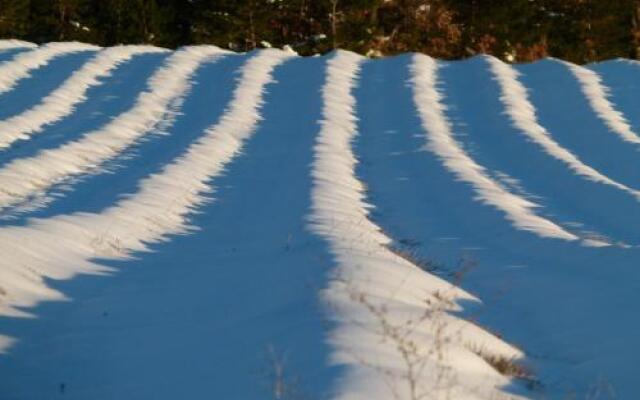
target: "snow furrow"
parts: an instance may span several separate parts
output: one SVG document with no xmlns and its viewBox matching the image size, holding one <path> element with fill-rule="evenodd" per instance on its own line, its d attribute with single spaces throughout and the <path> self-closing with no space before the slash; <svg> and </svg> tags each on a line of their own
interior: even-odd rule
<svg viewBox="0 0 640 400">
<path fill-rule="evenodd" d="M 71 53 L 86 51 L 95 51 L 99 49 L 97 46 L 75 42 L 54 42 L 35 48 L 30 51 L 16 55 L 12 60 L 0 64 L 0 94 L 10 91 L 16 85 L 18 81 L 29 77 L 32 71 L 49 63 L 53 59 Z"/>
<path fill-rule="evenodd" d="M 64 295 L 46 286 L 45 279 L 69 279 L 80 273 L 103 273 L 109 270 L 95 262 L 95 258 L 112 259 L 128 259 L 132 252 L 148 250 L 147 244 L 168 240 L 168 235 L 186 233 L 194 229 L 188 222 L 189 214 L 208 199 L 213 189 L 209 184 L 240 151 L 245 141 L 254 131 L 261 118 L 260 114 L 265 86 L 272 81 L 272 70 L 292 55 L 276 50 L 264 50 L 248 60 L 242 68 L 239 84 L 234 93 L 232 101 L 218 123 L 205 130 L 202 137 L 159 173 L 149 176 L 141 181 L 137 192 L 100 213 L 78 213 L 45 219 L 31 219 L 26 226 L 0 228 L 0 253 L 4 255 L 0 261 L 0 315 L 29 316 L 19 307 L 30 307 L 41 301 L 64 299 Z M 220 53 L 219 49 L 211 47 L 194 47 L 178 52 L 171 63 L 181 65 L 183 69 L 193 69 L 203 58 Z M 166 68 L 162 74 L 156 75 L 156 84 L 169 85 L 162 93 L 168 94 L 177 86 L 181 86 L 186 78 L 174 78 L 175 69 Z M 166 99 L 147 94 L 144 101 L 154 110 L 151 102 Z M 130 119 L 146 119 L 146 113 L 131 114 Z"/>
<path fill-rule="evenodd" d="M 9 206 L 14 205 L 37 193 L 41 193 L 60 181 L 73 175 L 78 175 L 98 167 L 107 160 L 116 156 L 167 118 L 172 104 L 185 96 L 191 87 L 190 79 L 202 62 L 227 54 L 224 50 L 209 46 L 195 46 L 185 48 L 172 54 L 166 61 L 148 80 L 148 89 L 139 95 L 134 106 L 99 129 L 85 133 L 77 140 L 69 142 L 57 148 L 44 150 L 32 157 L 17 159 L 0 169 L 0 181 L 4 182 L 0 190 L 0 210 Z M 153 48 L 115 48 L 115 56 L 121 53 L 131 55 L 140 51 L 154 51 Z M 105 58 L 112 59 L 111 53 L 106 53 Z"/>
<path fill-rule="evenodd" d="M 571 71 L 579 83 L 582 91 L 597 116 L 605 123 L 608 128 L 619 136 L 624 141 L 635 144 L 640 144 L 640 138 L 633 130 L 629 123 L 621 112 L 615 109 L 609 98 L 610 89 L 603 84 L 602 79 L 599 74 L 594 71 L 587 68 L 563 61 L 559 61 L 563 64 Z"/>
<path fill-rule="evenodd" d="M 370 205 L 365 202 L 364 184 L 357 179 L 355 172 L 357 161 L 351 146 L 357 134 L 356 101 L 352 93 L 356 85 L 363 57 L 339 50 L 328 62 L 325 86 L 322 91 L 323 118 L 314 149 L 311 230 L 327 240 L 336 263 L 330 283 L 323 293 L 330 315 L 337 323 L 328 340 L 334 348 L 333 361 L 347 367 L 335 394 L 336 399 L 362 399 L 423 398 L 426 392 L 434 398 L 445 398 L 486 399 L 501 394 L 499 387 L 508 383 L 508 379 L 501 376 L 472 351 L 470 344 L 487 352 L 511 359 L 522 355 L 519 351 L 478 327 L 448 313 L 458 308 L 454 301 L 477 299 L 441 279 L 422 270 L 390 249 L 391 240 L 369 217 Z M 400 349 L 409 345 L 413 367 L 408 364 Z M 446 306 L 440 300 L 447 297 Z"/>
<path fill-rule="evenodd" d="M 47 125 L 55 122 L 72 113 L 76 105 L 86 100 L 86 93 L 93 86 L 101 84 L 100 79 L 109 76 L 117 66 L 139 54 L 168 51 L 150 46 L 117 46 L 100 51 L 95 57 L 74 73 L 58 88 L 42 99 L 40 103 L 22 113 L 0 121 L 0 148 L 7 147 L 18 140 L 26 140 L 32 135 L 40 132 Z"/>
<path fill-rule="evenodd" d="M 37 45 L 33 43 L 20 40 L 12 39 L 2 39 L 4 40 L 0 40 L 0 50 L 14 49 L 23 48 L 35 48 L 38 46 Z"/>
<path fill-rule="evenodd" d="M 542 237 L 554 238 L 566 240 L 578 240 L 577 236 L 567 231 L 550 220 L 537 215 L 534 211 L 539 205 L 510 192 L 498 182 L 492 179 L 485 169 L 469 156 L 454 138 L 450 123 L 445 115 L 446 108 L 441 95 L 437 89 L 437 82 L 438 62 L 426 56 L 416 55 L 411 66 L 412 82 L 414 89 L 414 101 L 418 110 L 427 138 L 427 148 L 439 157 L 446 168 L 454 174 L 460 180 L 471 184 L 477 194 L 477 198 L 503 212 L 516 228 L 534 233 Z"/>
<path fill-rule="evenodd" d="M 519 73 L 512 67 L 493 57 L 487 57 L 492 72 L 501 89 L 501 94 L 500 98 L 510 119 L 515 127 L 530 140 L 538 145 L 549 155 L 565 164 L 576 174 L 592 181 L 611 186 L 628 193 L 640 201 L 640 191 L 629 187 L 612 179 L 593 168 L 585 164 L 575 155 L 555 141 L 550 133 L 538 122 L 534 105 L 530 102 L 527 90 L 519 80 Z"/>
</svg>

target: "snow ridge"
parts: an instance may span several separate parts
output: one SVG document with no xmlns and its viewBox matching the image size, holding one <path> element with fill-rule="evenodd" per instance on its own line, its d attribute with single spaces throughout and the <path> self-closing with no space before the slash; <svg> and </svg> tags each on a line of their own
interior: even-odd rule
<svg viewBox="0 0 640 400">
<path fill-rule="evenodd" d="M 279 64 L 290 58 L 290 54 L 277 50 L 263 50 L 249 60 L 242 68 L 242 73 L 232 101 L 220 121 L 206 130 L 201 138 L 193 144 L 179 157 L 160 172 L 142 180 L 136 193 L 100 213 L 77 213 L 45 219 L 31 219 L 26 226 L 13 226 L 0 229 L 0 253 L 6 256 L 0 258 L 0 315 L 30 316 L 19 308 L 32 306 L 41 301 L 65 299 L 64 295 L 48 287 L 44 279 L 69 279 L 80 273 L 100 274 L 109 272 L 108 268 L 98 264 L 94 259 L 130 259 L 131 252 L 148 250 L 148 244 L 168 240 L 167 235 L 186 233 L 194 229 L 188 223 L 189 213 L 208 200 L 213 189 L 208 184 L 210 180 L 221 173 L 225 167 L 240 151 L 245 141 L 255 130 L 261 118 L 260 114 L 265 86 L 272 81 L 272 71 Z M 208 56 L 221 53 L 218 48 L 201 46 L 179 52 L 179 57 L 190 61 L 195 66 L 202 55 Z M 167 69 L 164 74 L 156 77 L 158 84 L 170 78 L 171 70 Z M 5 339 L 3 345 L 11 344 Z"/>
<path fill-rule="evenodd" d="M 76 105 L 86 100 L 86 93 L 93 86 L 101 84 L 100 79 L 109 76 L 117 66 L 138 54 L 162 52 L 166 52 L 166 50 L 149 46 L 117 46 L 100 51 L 96 56 L 68 78 L 62 85 L 47 96 L 38 104 L 30 109 L 0 122 L 0 130 L 3 134 L 0 138 L 0 148 L 7 147 L 17 140 L 26 140 L 32 135 L 41 131 L 47 125 L 55 122 L 72 113 Z"/>
<path fill-rule="evenodd" d="M 411 318 L 419 321 L 425 310 L 435 313 L 437 293 L 450 293 L 453 301 L 462 299 L 475 300 L 471 295 L 422 270 L 390 249 L 391 239 L 367 216 L 371 206 L 365 202 L 364 186 L 355 175 L 357 160 L 350 145 L 357 134 L 356 101 L 351 92 L 355 87 L 363 58 L 353 53 L 338 50 L 328 62 L 325 86 L 322 91 L 323 105 L 323 118 L 314 149 L 311 230 L 327 240 L 336 262 L 333 278 L 322 295 L 337 325 L 329 339 L 334 349 L 333 361 L 348 367 L 337 389 L 335 399 L 411 399 L 412 388 L 406 378 L 407 373 L 393 339 L 380 334 L 381 320 L 368 309 L 368 304 L 394 311 L 385 314 L 389 325 L 400 324 Z M 497 387 L 508 384 L 508 380 L 497 373 L 468 348 L 464 343 L 474 343 L 490 352 L 509 358 L 522 356 L 519 351 L 478 327 L 445 312 L 436 319 L 433 315 L 414 328 L 410 336 L 418 346 L 416 351 L 421 354 L 421 373 L 416 378 L 418 387 L 413 388 L 413 394 L 424 391 L 436 398 L 451 394 L 452 398 L 479 399 L 494 398 L 502 393 Z M 443 331 L 451 341 L 445 344 L 441 343 Z M 443 370 L 456 384 L 443 379 Z M 447 310 L 459 308 L 451 303 Z M 434 352 L 440 345 L 442 352 Z"/>
<path fill-rule="evenodd" d="M 121 152 L 166 119 L 170 113 L 171 104 L 186 95 L 191 87 L 190 77 L 203 62 L 216 59 L 228 52 L 212 46 L 191 46 L 175 52 L 165 62 L 148 80 L 148 89 L 139 95 L 134 106 L 99 129 L 85 133 L 80 139 L 65 144 L 57 148 L 44 150 L 32 157 L 14 160 L 0 169 L 0 181 L 4 182 L 0 190 L 0 210 L 9 206 L 14 205 L 39 192 L 45 191 L 53 185 L 70 176 L 81 174 L 95 168 Z M 114 48 L 114 53 L 103 53 L 87 71 L 93 71 L 98 62 L 126 57 L 130 57 L 139 52 L 156 51 L 153 47 L 127 47 Z M 70 86 L 70 90 L 75 90 L 75 86 Z"/>
<path fill-rule="evenodd" d="M 423 124 L 427 139 L 427 148 L 438 156 L 446 168 L 455 174 L 457 178 L 472 185 L 477 195 L 477 199 L 505 213 L 507 219 L 512 222 L 513 226 L 519 229 L 532 232 L 543 237 L 577 241 L 578 237 L 549 220 L 535 214 L 533 210 L 540 206 L 535 203 L 510 192 L 487 174 L 484 168 L 476 163 L 461 147 L 455 140 L 450 123 L 445 115 L 446 107 L 443 102 L 442 96 L 436 88 L 437 80 L 438 63 L 430 57 L 421 55 L 415 55 L 411 66 L 412 82 L 414 89 L 414 101 Z"/>
<path fill-rule="evenodd" d="M 85 51 L 95 51 L 100 48 L 93 45 L 76 42 L 54 42 L 35 48 L 29 52 L 17 54 L 12 60 L 0 64 L 0 94 L 10 91 L 16 84 L 20 80 L 29 77 L 32 70 L 39 68 L 47 64 L 53 59 L 66 54 Z"/>
<path fill-rule="evenodd" d="M 14 39 L 2 39 L 4 40 L 0 40 L 0 50 L 14 49 L 21 48 L 35 48 L 38 46 L 35 44 L 30 42 Z"/>
<path fill-rule="evenodd" d="M 563 64 L 570 70 L 579 83 L 582 91 L 585 96 L 598 117 L 615 133 L 624 141 L 635 144 L 640 144 L 640 138 L 632 129 L 629 123 L 621 112 L 616 110 L 609 99 L 609 95 L 610 89 L 603 84 L 600 75 L 594 71 L 578 65 L 563 61 L 559 61 Z"/>
<path fill-rule="evenodd" d="M 487 57 L 494 79 L 499 83 L 502 93 L 500 98 L 513 125 L 523 134 L 543 149 L 549 155 L 565 164 L 576 174 L 592 181 L 611 186 L 628 193 L 640 201 L 640 191 L 629 187 L 612 179 L 593 168 L 585 164 L 575 155 L 555 141 L 550 133 L 538 122 L 535 108 L 529 100 L 527 90 L 519 80 L 519 73 L 512 67 L 494 57 Z"/>
</svg>

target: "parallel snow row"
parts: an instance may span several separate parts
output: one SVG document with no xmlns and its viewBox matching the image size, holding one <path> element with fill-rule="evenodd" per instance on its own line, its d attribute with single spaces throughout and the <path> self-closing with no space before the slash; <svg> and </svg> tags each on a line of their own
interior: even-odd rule
<svg viewBox="0 0 640 400">
<path fill-rule="evenodd" d="M 31 51 L 18 54 L 13 59 L 0 64 L 0 94 L 10 91 L 16 84 L 20 80 L 29 77 L 32 71 L 47 64 L 54 58 L 67 54 L 86 51 L 95 51 L 99 49 L 97 46 L 75 42 L 61 42 L 57 43 L 53 42 L 36 48 Z"/>
<path fill-rule="evenodd" d="M 327 239 L 336 262 L 333 277 L 324 295 L 337 325 L 329 339 L 335 350 L 333 360 L 348 367 L 337 393 L 337 399 L 366 399 L 423 398 L 427 393 L 434 398 L 443 398 L 447 394 L 455 398 L 480 399 L 494 398 L 508 381 L 482 360 L 468 345 L 472 344 L 489 353 L 510 359 L 522 355 L 519 351 L 478 327 L 446 312 L 457 308 L 454 302 L 458 300 L 475 300 L 471 295 L 422 270 L 390 249 L 391 241 L 369 217 L 370 205 L 365 202 L 364 185 L 355 176 L 356 158 L 350 145 L 358 133 L 356 123 L 356 102 L 352 93 L 357 81 L 363 57 L 342 50 L 328 61 L 326 82 L 322 91 L 323 119 L 315 147 L 315 157 L 312 169 L 312 230 Z M 421 69 L 426 59 L 416 58 L 415 70 Z"/>
<path fill-rule="evenodd" d="M 167 65 L 149 80 L 150 91 L 141 94 L 135 107 L 101 129 L 87 133 L 80 139 L 55 149 L 44 151 L 32 157 L 14 161 L 0 171 L 3 186 L 0 190 L 0 209 L 13 205 L 74 174 L 81 174 L 118 154 L 155 126 L 166 112 L 174 97 L 167 82 L 181 82 L 174 89 L 181 90 L 180 85 L 188 85 L 189 67 L 183 68 L 178 61 L 176 65 Z M 576 236 L 550 221 L 536 215 L 532 211 L 539 205 L 510 193 L 484 173 L 483 169 L 463 152 L 450 133 L 450 127 L 443 126 L 438 115 L 442 110 L 426 110 L 421 117 L 433 132 L 449 132 L 445 135 L 433 136 L 429 146 L 459 178 L 473 184 L 481 200 L 502 210 L 517 228 L 535 232 L 541 236 L 575 240 Z M 154 47 L 126 46 L 104 50 L 73 75 L 59 88 L 49 95 L 38 105 L 20 114 L 0 122 L 0 147 L 5 147 L 19 139 L 26 139 L 46 126 L 72 113 L 75 105 L 85 100 L 85 94 L 90 87 L 99 84 L 99 78 L 109 75 L 117 65 L 140 53 L 163 51 Z M 494 58 L 488 58 L 491 68 L 503 91 L 501 98 L 512 121 L 520 130 L 552 156 L 564 162 L 576 173 L 598 182 L 613 186 L 640 198 L 640 192 L 611 179 L 583 163 L 569 151 L 561 147 L 537 121 L 533 105 L 529 102 L 526 89 L 518 80 L 518 73 L 511 67 Z M 606 97 L 606 91 L 595 72 L 568 64 L 580 83 L 593 108 L 612 130 L 629 142 L 637 138 L 622 115 L 614 109 Z M 95 47 L 76 43 L 52 43 L 19 55 L 15 59 L 0 66 L 0 73 L 3 69 L 14 73 L 0 74 L 0 89 L 3 78 L 7 88 L 20 79 L 27 76 L 30 70 L 45 64 L 55 57 L 65 53 L 90 49 Z M 179 60 L 184 52 L 194 52 L 192 48 L 176 53 L 169 61 Z M 151 114 L 142 120 L 137 117 L 151 110 Z M 434 97 L 425 92 L 421 94 L 428 101 Z"/>
<path fill-rule="evenodd" d="M 580 84 L 583 93 L 598 117 L 602 120 L 609 129 L 620 137 L 624 141 L 635 144 L 640 144 L 640 138 L 633 130 L 629 123 L 621 112 L 615 109 L 609 99 L 609 89 L 603 84 L 602 79 L 595 71 L 567 62 L 561 61 L 573 74 Z"/>
<path fill-rule="evenodd" d="M 496 80 L 499 84 L 502 92 L 500 98 L 510 119 L 519 132 L 541 147 L 545 153 L 562 162 L 577 175 L 596 182 L 614 187 L 631 195 L 640 201 L 640 190 L 634 189 L 612 179 L 586 164 L 575 155 L 555 141 L 550 133 L 538 121 L 534 105 L 530 102 L 527 89 L 518 79 L 519 73 L 512 67 L 496 58 L 489 57 L 488 62 Z M 607 118 L 612 125 L 614 116 L 602 112 L 602 98 L 598 99 L 594 95 L 592 88 L 585 87 L 583 81 L 583 88 L 592 105 L 596 104 L 601 109 L 594 107 L 600 116 Z M 619 124 L 615 123 L 617 130 Z M 583 80 L 586 75 L 582 74 Z"/>
<path fill-rule="evenodd" d="M 148 80 L 148 89 L 139 95 L 134 106 L 99 129 L 85 133 L 77 140 L 69 142 L 57 148 L 42 151 L 30 158 L 17 159 L 0 169 L 0 181 L 4 182 L 0 189 L 0 209 L 13 205 L 36 193 L 47 190 L 52 185 L 72 175 L 82 174 L 116 156 L 170 116 L 170 107 L 190 90 L 191 85 L 190 78 L 202 62 L 228 53 L 218 48 L 209 46 L 192 46 L 175 52 L 167 60 Z M 87 71 L 94 71 L 93 65 L 101 64 L 100 70 L 104 71 L 105 64 L 111 68 L 113 59 L 128 58 L 141 52 L 155 51 L 155 48 L 139 47 L 113 48 L 115 54 L 107 53 L 93 61 Z M 43 118 L 48 118 L 52 113 L 43 113 Z M 51 101 L 52 107 L 56 107 L 57 102 Z M 75 90 L 76 86 L 70 86 L 70 90 Z M 70 80 L 77 81 L 72 76 Z"/>
<path fill-rule="evenodd" d="M 189 231 L 188 214 L 205 201 L 213 190 L 208 184 L 209 180 L 221 173 L 230 160 L 238 153 L 244 142 L 253 132 L 259 120 L 264 88 L 272 79 L 272 70 L 291 55 L 275 50 L 267 50 L 248 60 L 243 67 L 239 85 L 234 93 L 233 99 L 219 122 L 206 130 L 201 138 L 193 144 L 179 157 L 160 172 L 142 180 L 136 193 L 98 214 L 78 213 L 46 219 L 32 219 L 25 227 L 8 227 L 0 229 L 0 286 L 0 315 L 29 316 L 19 307 L 29 307 L 41 301 L 65 298 L 62 294 L 48 287 L 44 278 L 68 279 L 79 273 L 106 273 L 108 269 L 96 263 L 94 258 L 127 259 L 131 252 L 146 250 L 148 244 L 164 240 L 169 235 Z M 202 59 L 220 53 L 219 48 L 191 48 L 177 54 L 173 63 L 181 62 L 194 68 Z M 147 112 L 131 115 L 132 120 L 138 118 L 141 126 L 146 125 Z M 170 69 L 157 78 L 159 82 L 171 82 Z M 185 88 L 174 80 L 165 93 L 171 93 L 176 87 Z M 5 340 L 0 346 L 11 344 Z"/>
<path fill-rule="evenodd" d="M 578 237 L 552 222 L 535 214 L 533 210 L 540 206 L 510 192 L 486 173 L 485 169 L 474 161 L 455 140 L 451 126 L 445 115 L 446 107 L 439 92 L 436 87 L 438 63 L 429 57 L 416 56 L 411 68 L 415 102 L 427 136 L 428 149 L 438 156 L 446 168 L 458 177 L 462 181 L 470 183 L 476 192 L 480 200 L 502 211 L 516 228 L 532 232 L 540 236 L 568 240 L 577 240 Z"/>
<path fill-rule="evenodd" d="M 40 103 L 25 111 L 0 122 L 0 131 L 2 135 L 0 139 L 0 148 L 7 147 L 17 140 L 28 139 L 31 135 L 41 132 L 44 127 L 59 120 L 72 113 L 76 105 L 86 100 L 86 93 L 93 86 L 100 84 L 100 79 L 109 76 L 117 66 L 140 54 L 156 52 L 166 52 L 166 50 L 149 46 L 117 46 L 100 51 L 95 57 L 74 73 L 58 88 L 42 99 Z M 23 56 L 27 57 L 31 52 Z"/>
</svg>

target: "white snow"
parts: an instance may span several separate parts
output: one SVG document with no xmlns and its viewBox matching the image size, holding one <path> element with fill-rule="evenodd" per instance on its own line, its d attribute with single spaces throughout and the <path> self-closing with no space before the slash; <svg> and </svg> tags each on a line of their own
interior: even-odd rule
<svg viewBox="0 0 640 400">
<path fill-rule="evenodd" d="M 174 53 L 158 71 L 149 78 L 148 90 L 140 94 L 135 105 L 129 110 L 113 119 L 109 124 L 97 130 L 85 133 L 80 139 L 66 143 L 57 148 L 45 150 L 32 157 L 18 159 L 0 169 L 0 179 L 3 183 L 0 193 L 0 209 L 17 203 L 31 195 L 44 190 L 70 176 L 80 174 L 98 166 L 119 153 L 162 122 L 163 118 L 168 118 L 171 104 L 186 94 L 191 86 L 190 78 L 200 64 L 226 54 L 223 50 L 213 47 L 188 47 Z M 36 118 L 25 118 L 23 125 L 11 118 L 5 122 L 23 132 L 37 120 L 51 120 L 71 111 L 71 102 L 81 101 L 87 85 L 79 85 L 78 81 L 84 81 L 88 70 L 91 75 L 98 65 L 101 73 L 114 67 L 116 61 L 131 57 L 142 52 L 158 51 L 154 48 L 142 47 L 115 47 L 112 52 L 101 55 L 86 68 L 81 69 L 78 77 L 71 77 L 60 90 L 76 92 L 66 96 L 58 96 L 58 89 L 40 105 L 24 114 L 36 114 Z M 24 178 L 27 171 L 32 171 L 28 180 Z M 55 101 L 59 97 L 63 97 L 68 102 Z M 4 122 L 0 122 L 1 128 Z"/>
<path fill-rule="evenodd" d="M 446 293 L 451 301 L 475 299 L 445 281 L 427 273 L 389 249 L 391 241 L 368 217 L 370 205 L 365 202 L 364 186 L 355 176 L 356 159 L 350 146 L 357 133 L 355 99 L 351 93 L 356 85 L 362 56 L 339 50 L 328 63 L 326 83 L 322 93 L 324 117 L 315 148 L 312 226 L 315 232 L 327 238 L 337 263 L 332 280 L 324 295 L 329 309 L 334 310 L 337 326 L 329 340 L 336 349 L 333 361 L 350 366 L 337 392 L 336 399 L 418 399 L 428 395 L 434 398 L 485 399 L 500 395 L 499 387 L 509 383 L 467 346 L 473 345 L 509 359 L 522 356 L 521 352 L 472 324 L 444 313 L 438 314 L 438 308 L 457 309 L 452 305 L 438 304 L 438 294 Z M 415 324 L 403 339 L 415 341 L 415 367 L 404 363 L 403 353 L 396 348 L 400 345 L 390 333 L 381 333 L 385 324 L 401 327 L 407 319 Z M 433 72 L 431 59 L 417 59 L 413 68 L 417 74 Z M 375 312 L 368 311 L 369 302 L 375 307 L 393 310 L 381 320 Z M 432 313 L 425 322 L 421 320 L 426 308 Z M 408 377 L 412 368 L 420 369 L 412 377 Z M 363 295 L 362 303 L 353 299 Z M 443 332 L 435 328 L 443 323 Z M 433 104 L 423 103 L 425 108 Z M 458 383 L 452 387 L 452 380 Z"/>
<path fill-rule="evenodd" d="M 538 123 L 535 108 L 529 100 L 527 90 L 518 79 L 518 72 L 512 67 L 493 57 L 487 57 L 495 78 L 500 85 L 502 90 L 501 99 L 505 107 L 506 112 L 520 132 L 542 148 L 548 154 L 567 165 L 574 173 L 590 180 L 614 187 L 630 194 L 640 201 L 640 191 L 612 179 L 584 163 L 574 154 L 555 141 L 550 133 Z"/>
<path fill-rule="evenodd" d="M 616 110 L 609 99 L 609 95 L 610 89 L 603 84 L 600 75 L 594 71 L 584 67 L 569 62 L 559 61 L 569 69 L 576 78 L 580 84 L 583 92 L 597 116 L 616 134 L 624 141 L 634 144 L 640 144 L 640 138 L 633 130 L 629 123 L 621 112 Z"/>
<path fill-rule="evenodd" d="M 428 149 L 438 155 L 447 168 L 453 172 L 459 179 L 472 184 L 478 195 L 478 199 L 497 208 L 505 213 L 507 218 L 519 229 L 531 231 L 543 237 L 557 238 L 567 240 L 577 240 L 578 237 L 549 220 L 536 215 L 533 211 L 539 205 L 510 192 L 499 183 L 487 175 L 483 167 L 477 164 L 458 144 L 452 134 L 451 127 L 444 114 L 445 106 L 442 101 L 442 97 L 436 88 L 438 63 L 427 56 L 415 55 L 412 67 L 415 104 L 423 121 L 423 126 L 427 136 Z"/>
<path fill-rule="evenodd" d="M 7 92 L 13 88 L 17 82 L 30 76 L 32 71 L 49 63 L 53 59 L 71 53 L 86 51 L 94 51 L 99 49 L 97 46 L 75 42 L 61 42 L 57 43 L 50 43 L 33 49 L 27 52 L 21 53 L 17 55 L 11 60 L 0 63 L 0 94 Z"/>
<path fill-rule="evenodd" d="M 25 315 L 14 308 L 32 306 L 43 300 L 62 299 L 62 294 L 48 288 L 43 278 L 68 279 L 79 273 L 103 273 L 108 270 L 92 261 L 93 258 L 126 258 L 131 251 L 145 251 L 147 243 L 161 241 L 167 235 L 188 231 L 187 215 L 205 200 L 204 194 L 212 190 L 205 182 L 217 175 L 239 150 L 243 142 L 252 132 L 258 120 L 263 86 L 269 82 L 271 69 L 291 56 L 278 50 L 262 53 L 248 62 L 243 71 L 242 81 L 226 114 L 218 124 L 208 129 L 204 136 L 176 161 L 166 166 L 162 173 L 154 175 L 142 181 L 138 192 L 99 214 L 80 213 L 48 219 L 32 219 L 26 227 L 0 227 L 0 252 L 13 255 L 0 260 L 0 280 L 4 294 L 0 313 L 7 315 Z M 202 46 L 177 52 L 169 64 L 192 71 L 202 59 L 222 53 L 218 48 Z M 174 86 L 182 87 L 186 81 L 186 76 L 177 75 L 174 70 L 166 69 L 154 79 L 167 85 L 159 99 L 166 100 Z M 154 112 L 150 110 L 142 115 Z M 146 121 L 140 121 L 143 127 Z"/>
<path fill-rule="evenodd" d="M 638 297 L 637 247 L 620 244 L 640 242 L 636 227 L 640 220 L 634 147 L 638 144 L 635 90 L 638 69 L 616 64 L 592 69 L 544 62 L 520 68 L 489 57 L 449 63 L 416 54 L 373 60 L 345 51 L 305 59 L 288 48 L 236 54 L 211 46 L 192 46 L 172 51 L 144 46 L 121 46 L 103 49 L 78 43 L 56 43 L 40 46 L 18 41 L 0 41 L 0 49 L 21 49 L 4 54 L 12 59 L 0 64 L 0 97 L 34 96 L 21 85 L 47 81 L 52 59 L 86 51 L 88 59 L 57 86 L 0 122 L 0 316 L 0 398 L 8 400 L 146 398 L 309 398 L 381 400 L 456 399 L 586 398 L 594 385 L 612 386 L 622 399 L 638 397 L 635 346 L 640 329 L 634 316 Z M 567 107 L 558 107 L 554 81 L 542 79 L 551 66 L 562 72 Z M 523 366 L 521 380 L 499 372 L 491 360 Z M 582 118 L 594 125 L 578 135 L 571 121 Z M 108 100 L 123 101 L 118 111 L 99 110 Z M 261 367 L 259 350 L 266 348 L 268 365 Z M 94 123 L 82 113 L 101 115 Z M 606 152 L 593 148 L 612 144 Z"/>
<path fill-rule="evenodd" d="M 38 46 L 36 44 L 20 40 L 12 39 L 2 39 L 4 40 L 0 40 L 0 48 L 1 50 L 21 48 L 34 48 Z"/>
<path fill-rule="evenodd" d="M 129 60 L 138 54 L 167 51 L 149 46 L 120 46 L 106 49 L 100 52 L 70 77 L 57 89 L 42 99 L 40 103 L 18 115 L 13 116 L 0 122 L 0 131 L 4 132 L 0 140 L 0 148 L 7 147 L 17 140 L 26 140 L 32 135 L 41 131 L 47 125 L 59 120 L 73 112 L 74 106 L 86 99 L 85 93 L 93 86 L 100 84 L 100 79 L 108 76 L 120 64 Z"/>
</svg>

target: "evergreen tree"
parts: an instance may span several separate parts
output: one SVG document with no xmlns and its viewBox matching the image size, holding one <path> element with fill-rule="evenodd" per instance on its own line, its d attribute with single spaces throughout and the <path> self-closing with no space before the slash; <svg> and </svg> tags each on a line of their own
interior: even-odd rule
<svg viewBox="0 0 640 400">
<path fill-rule="evenodd" d="M 78 40 L 106 46 L 124 43 L 146 43 L 173 48 L 187 44 L 208 43 L 235 50 L 244 51 L 270 44 L 276 46 L 290 45 L 303 55 L 329 51 L 337 47 L 372 55 L 387 55 L 410 51 L 417 51 L 443 58 L 461 58 L 480 53 L 489 53 L 508 60 L 529 61 L 549 55 L 578 62 L 585 62 L 616 57 L 640 57 L 640 0 L 605 1 L 601 0 L 0 0 L 0 37 L 25 39 L 39 43 L 62 40 Z"/>
<path fill-rule="evenodd" d="M 0 37 L 12 37 L 21 38 L 26 37 L 31 27 L 29 22 L 30 10 L 30 0 L 0 0 Z"/>
</svg>

